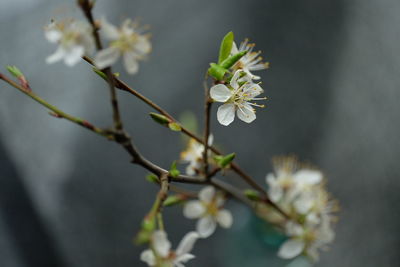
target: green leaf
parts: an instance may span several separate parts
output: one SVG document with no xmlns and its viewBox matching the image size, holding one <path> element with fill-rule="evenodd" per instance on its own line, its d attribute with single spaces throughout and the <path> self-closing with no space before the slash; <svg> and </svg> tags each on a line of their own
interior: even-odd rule
<svg viewBox="0 0 400 267">
<path fill-rule="evenodd" d="M 175 122 L 170 122 L 168 125 L 169 128 L 173 131 L 178 131 L 178 132 L 182 130 L 181 126 L 177 123 Z"/>
<path fill-rule="evenodd" d="M 107 77 L 105 73 L 98 69 L 94 67 L 91 69 L 99 76 L 103 79 L 107 81 Z"/>
<path fill-rule="evenodd" d="M 180 171 L 177 169 L 177 165 L 176 161 L 173 161 L 173 163 L 171 165 L 169 173 L 173 178 L 175 178 L 180 175 Z"/>
<path fill-rule="evenodd" d="M 220 67 L 224 69 L 229 69 L 231 67 L 244 56 L 247 52 L 248 51 L 242 51 L 238 53 L 227 58 L 223 61 L 220 63 Z"/>
<path fill-rule="evenodd" d="M 146 180 L 152 183 L 159 183 L 159 179 L 158 176 L 154 175 L 156 174 L 149 173 L 151 174 L 146 175 Z"/>
<path fill-rule="evenodd" d="M 151 112 L 149 113 L 152 119 L 156 122 L 162 125 L 167 126 L 170 122 L 170 121 L 166 116 L 156 113 Z"/>
<path fill-rule="evenodd" d="M 254 190 L 248 189 L 244 191 L 244 193 L 248 199 L 255 201 L 257 201 L 261 200 L 260 193 Z"/>
<path fill-rule="evenodd" d="M 151 231 L 141 230 L 136 236 L 134 242 L 139 245 L 144 244 L 149 242 L 151 237 L 152 232 Z"/>
<path fill-rule="evenodd" d="M 8 66 L 6 67 L 7 69 L 14 77 L 19 78 L 24 76 L 22 72 L 15 66 Z"/>
<path fill-rule="evenodd" d="M 166 206 L 171 206 L 179 204 L 183 202 L 187 199 L 186 196 L 185 196 L 181 194 L 178 194 L 169 196 L 168 197 L 164 202 L 163 205 Z"/>
<path fill-rule="evenodd" d="M 224 168 L 228 167 L 231 162 L 232 162 L 235 157 L 235 153 L 232 153 L 225 156 L 215 156 L 214 158 L 219 166 L 222 168 Z"/>
<path fill-rule="evenodd" d="M 225 60 L 227 58 L 228 58 L 231 52 L 232 47 L 234 38 L 234 35 L 232 31 L 231 31 L 225 35 L 222 41 L 220 46 L 218 64 L 219 64 Z"/>
<path fill-rule="evenodd" d="M 223 78 L 225 74 L 227 71 L 227 69 L 223 68 L 219 65 L 214 63 L 210 63 L 210 67 L 211 66 L 208 70 L 209 75 L 210 75 L 216 79 L 217 80 L 223 80 Z"/>
</svg>

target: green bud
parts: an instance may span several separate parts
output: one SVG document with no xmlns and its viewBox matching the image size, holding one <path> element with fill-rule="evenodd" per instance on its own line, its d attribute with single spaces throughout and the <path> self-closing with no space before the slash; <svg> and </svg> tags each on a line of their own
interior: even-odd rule
<svg viewBox="0 0 400 267">
<path fill-rule="evenodd" d="M 214 63 L 210 63 L 210 67 L 211 66 L 208 70 L 209 75 L 210 75 L 216 79 L 217 80 L 223 80 L 223 78 L 225 74 L 227 71 L 228 70 L 224 68 L 219 65 Z"/>
<path fill-rule="evenodd" d="M 159 183 L 159 179 L 158 176 L 154 175 L 156 174 L 149 173 L 151 174 L 146 175 L 146 180 L 152 183 Z"/>
<path fill-rule="evenodd" d="M 261 200 L 260 193 L 256 191 L 250 189 L 246 189 L 244 192 L 245 196 L 249 199 L 254 201 L 258 201 Z"/>
<path fill-rule="evenodd" d="M 228 167 L 231 162 L 232 162 L 235 157 L 235 153 L 232 153 L 225 156 L 221 156 L 219 155 L 214 157 L 214 158 L 219 166 L 222 168 L 224 168 Z"/>
<path fill-rule="evenodd" d="M 175 178 L 180 175 L 180 171 L 177 169 L 177 165 L 176 161 L 172 161 L 174 162 L 171 165 L 171 167 L 169 173 L 173 178 Z"/>
<path fill-rule="evenodd" d="M 7 69 L 10 73 L 11 74 L 15 77 L 18 78 L 20 78 L 24 76 L 22 72 L 15 66 L 8 66 L 6 67 Z"/>
<path fill-rule="evenodd" d="M 181 131 L 182 129 L 181 127 L 178 123 L 174 122 L 170 122 L 168 125 L 169 128 L 173 131 Z"/>
<path fill-rule="evenodd" d="M 141 226 L 143 230 L 148 231 L 153 231 L 155 229 L 156 225 L 155 216 L 152 216 L 151 213 L 150 214 L 146 216 L 142 222 L 142 224 Z"/>
<path fill-rule="evenodd" d="M 181 194 L 176 194 L 178 195 L 174 195 L 168 196 L 168 198 L 164 201 L 163 205 L 166 206 L 171 206 L 179 204 L 185 201 L 187 197 Z"/>
<path fill-rule="evenodd" d="M 167 126 L 170 122 L 170 121 L 166 116 L 156 113 L 151 112 L 149 113 L 152 119 L 156 122 L 162 125 Z"/>
<path fill-rule="evenodd" d="M 103 79 L 107 81 L 107 77 L 105 73 L 98 69 L 94 67 L 91 69 L 99 76 Z"/>
<path fill-rule="evenodd" d="M 134 242 L 139 245 L 142 244 L 148 243 L 150 240 L 152 232 L 144 230 L 141 230 L 136 236 Z"/>
<path fill-rule="evenodd" d="M 222 62 L 220 63 L 220 67 L 225 69 L 229 69 L 231 67 L 244 56 L 247 52 L 248 51 L 242 51 L 238 53 L 227 58 Z"/>
<path fill-rule="evenodd" d="M 218 64 L 219 64 L 225 60 L 227 58 L 228 58 L 231 52 L 232 47 L 234 38 L 234 35 L 232 31 L 225 35 L 222 41 L 220 46 Z"/>
</svg>

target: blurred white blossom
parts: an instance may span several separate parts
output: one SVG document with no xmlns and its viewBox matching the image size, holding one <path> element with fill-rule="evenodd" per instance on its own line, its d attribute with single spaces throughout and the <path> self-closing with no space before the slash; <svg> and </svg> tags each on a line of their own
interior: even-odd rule
<svg viewBox="0 0 400 267">
<path fill-rule="evenodd" d="M 263 89 L 258 85 L 251 81 L 251 76 L 241 70 L 237 70 L 231 80 L 229 86 L 222 84 L 214 85 L 210 90 L 210 96 L 215 101 L 225 103 L 219 107 L 217 113 L 217 118 L 220 124 L 226 126 L 233 122 L 235 117 L 235 111 L 238 117 L 244 122 L 249 123 L 256 119 L 255 110 L 252 106 L 261 107 L 265 106 L 250 101 L 260 100 L 264 100 L 267 98 L 257 98 L 257 96 L 263 93 Z"/>
<path fill-rule="evenodd" d="M 137 73 L 139 66 L 138 61 L 145 59 L 147 55 L 151 52 L 151 45 L 148 34 L 144 34 L 142 29 L 138 27 L 137 23 L 132 22 L 130 19 L 126 19 L 119 29 L 114 26 L 103 19 L 101 23 L 101 31 L 110 42 L 109 47 L 100 51 L 96 54 L 94 59 L 96 67 L 100 69 L 103 69 L 110 66 L 116 62 L 122 54 L 125 69 L 129 74 L 133 74 Z"/>
<path fill-rule="evenodd" d="M 234 70 L 242 69 L 245 72 L 253 79 L 259 81 L 260 77 L 252 74 L 251 71 L 256 71 L 266 69 L 269 67 L 269 63 L 266 63 L 262 62 L 262 57 L 258 55 L 262 54 L 261 53 L 261 51 L 255 52 L 253 52 L 255 45 L 254 43 L 249 43 L 249 42 L 248 38 L 240 44 L 239 49 L 237 46 L 235 42 L 233 42 L 231 53 L 233 55 L 243 51 L 247 51 L 247 53 L 233 66 Z"/>
<path fill-rule="evenodd" d="M 58 48 L 53 54 L 46 58 L 46 62 L 50 64 L 59 61 L 63 59 L 66 65 L 73 66 L 80 60 L 83 55 L 92 53 L 94 50 L 94 41 L 92 35 L 92 29 L 90 24 L 83 21 L 77 21 L 70 19 L 71 20 L 59 21 L 61 22 L 52 21 L 49 25 L 45 27 L 45 36 L 49 42 L 56 43 L 58 44 Z"/>
<path fill-rule="evenodd" d="M 186 174 L 189 175 L 194 175 L 198 173 L 201 169 L 203 161 L 204 145 L 196 141 L 195 139 L 191 138 L 188 143 L 186 150 L 182 151 L 180 156 L 182 161 L 189 163 L 189 164 L 186 169 Z M 208 145 L 211 146 L 213 142 L 213 135 L 210 135 L 208 139 Z"/>
<path fill-rule="evenodd" d="M 199 234 L 195 232 L 190 232 L 186 234 L 183 238 L 175 251 L 171 251 L 171 244 L 167 238 L 166 232 L 158 230 L 153 233 L 150 241 L 151 243 L 151 249 L 148 249 L 142 252 L 140 257 L 142 261 L 146 262 L 150 266 L 180 267 L 184 267 L 183 263 L 184 263 L 196 257 L 190 253 L 193 248 L 194 244 L 197 240 L 199 238 Z"/>
<path fill-rule="evenodd" d="M 222 195 L 218 194 L 213 186 L 205 186 L 199 193 L 199 200 L 195 200 L 189 201 L 185 204 L 183 212 L 185 217 L 191 219 L 199 219 L 196 228 L 198 233 L 204 238 L 208 237 L 213 234 L 216 228 L 217 224 L 224 228 L 230 228 L 233 222 L 233 220 L 231 212 L 227 210 L 222 208 L 226 199 Z"/>
<path fill-rule="evenodd" d="M 331 214 L 337 210 L 337 205 L 335 201 L 331 200 L 325 188 L 325 184 L 323 174 L 318 170 L 299 164 L 295 158 L 291 157 L 285 157 L 274 160 L 275 173 L 267 174 L 266 180 L 269 187 L 268 194 L 271 200 L 275 203 L 293 219 L 290 221 L 282 221 L 285 234 L 290 238 L 283 243 L 278 253 L 281 258 L 290 259 L 295 257 L 303 253 L 316 261 L 318 258 L 318 250 L 324 248 L 334 240 L 334 233 L 332 227 L 332 223 L 336 218 Z"/>
</svg>

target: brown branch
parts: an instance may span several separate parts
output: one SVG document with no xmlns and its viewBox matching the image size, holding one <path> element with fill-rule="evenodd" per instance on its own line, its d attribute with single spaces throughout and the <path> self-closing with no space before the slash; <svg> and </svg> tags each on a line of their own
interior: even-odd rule
<svg viewBox="0 0 400 267">
<path fill-rule="evenodd" d="M 285 217 L 288 218 L 289 216 L 271 201 L 263 187 L 260 186 L 253 178 L 248 175 L 241 169 L 237 163 L 233 162 L 231 164 L 231 169 L 236 173 L 248 184 L 253 188 L 260 192 L 265 200 L 265 202 L 269 204 L 279 212 Z M 128 92 L 135 96 L 160 113 L 165 116 L 173 122 L 178 122 L 175 118 L 162 108 L 152 101 L 146 97 L 130 87 L 125 83 L 118 78 L 114 76 L 115 84 L 118 89 Z M 205 145 L 204 141 L 199 137 L 181 125 L 182 130 L 181 131 L 188 136 L 192 138 L 201 144 Z M 213 152 L 218 155 L 222 155 L 222 152 L 213 146 L 207 147 Z M 93 66 L 93 62 L 90 58 L 85 56 L 83 59 Z"/>
<path fill-rule="evenodd" d="M 204 175 L 207 179 L 209 178 L 208 171 L 208 154 L 209 146 L 210 124 L 210 114 L 212 103 L 212 102 L 209 96 L 209 89 L 207 85 L 207 79 L 208 75 L 206 73 L 204 84 L 205 95 L 204 110 L 205 113 L 204 118 L 204 137 L 203 135 L 204 141 L 203 164 L 204 170 Z"/>
<path fill-rule="evenodd" d="M 110 67 L 108 67 L 103 70 L 107 77 L 107 81 L 109 85 L 110 97 L 113 113 L 113 120 L 115 129 L 119 132 L 123 132 L 123 126 L 120 114 L 119 106 L 117 97 L 115 87 L 112 71 Z M 103 47 L 101 41 L 99 33 L 99 29 L 94 19 L 92 12 L 93 6 L 93 2 L 89 0 L 78 0 L 78 4 L 87 19 L 91 25 L 93 30 L 92 34 L 94 38 L 97 50 L 102 50 Z"/>
</svg>

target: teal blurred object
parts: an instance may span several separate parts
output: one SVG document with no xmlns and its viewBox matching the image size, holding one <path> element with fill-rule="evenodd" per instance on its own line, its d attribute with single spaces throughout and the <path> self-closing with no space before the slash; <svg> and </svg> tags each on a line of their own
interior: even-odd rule
<svg viewBox="0 0 400 267">
<path fill-rule="evenodd" d="M 231 230 L 226 232 L 224 236 L 222 237 L 220 246 L 223 253 L 220 264 L 218 266 L 241 267 L 311 267 L 312 265 L 305 257 L 299 257 L 293 260 L 284 260 L 277 257 L 277 252 L 280 246 L 287 238 L 287 237 L 278 231 L 271 225 L 267 223 L 263 220 L 255 216 L 245 209 L 241 209 L 235 213 L 241 216 L 236 216 L 236 220 Z"/>
</svg>

